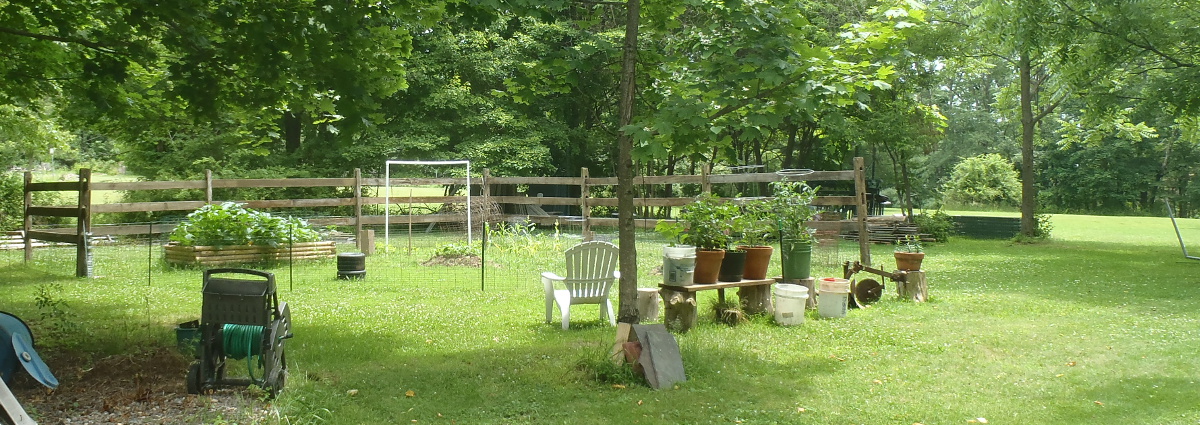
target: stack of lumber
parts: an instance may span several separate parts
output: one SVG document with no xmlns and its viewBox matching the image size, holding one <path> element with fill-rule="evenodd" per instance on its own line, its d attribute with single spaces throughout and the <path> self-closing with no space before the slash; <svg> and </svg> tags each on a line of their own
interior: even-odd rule
<svg viewBox="0 0 1200 425">
<path fill-rule="evenodd" d="M 0 236 L 0 250 L 7 250 L 24 249 L 24 231 L 8 231 L 2 236 Z M 49 243 L 35 240 L 32 245 L 34 247 L 43 247 L 50 246 Z"/>
<path fill-rule="evenodd" d="M 929 234 L 921 233 L 919 227 L 910 223 L 897 222 L 893 223 L 868 223 L 867 228 L 869 241 L 877 244 L 893 244 L 904 241 L 907 237 L 915 237 L 924 242 L 933 242 L 936 240 Z M 854 229 L 850 229 L 841 236 L 849 240 L 859 240 L 858 230 Z"/>
</svg>

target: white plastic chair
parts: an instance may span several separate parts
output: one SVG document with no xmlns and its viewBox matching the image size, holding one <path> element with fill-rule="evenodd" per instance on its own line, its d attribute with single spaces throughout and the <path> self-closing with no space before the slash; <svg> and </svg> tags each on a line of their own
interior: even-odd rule
<svg viewBox="0 0 1200 425">
<path fill-rule="evenodd" d="M 558 305 L 561 313 L 562 328 L 565 330 L 569 328 L 570 306 L 580 304 L 600 304 L 600 319 L 607 318 L 611 325 L 615 325 L 615 317 L 608 294 L 614 282 L 619 278 L 618 265 L 618 247 L 609 242 L 593 241 L 579 244 L 567 250 L 565 254 L 567 269 L 565 278 L 549 271 L 541 273 L 545 291 L 546 323 L 551 323 L 554 303 Z M 562 282 L 566 289 L 555 289 L 555 282 Z"/>
</svg>

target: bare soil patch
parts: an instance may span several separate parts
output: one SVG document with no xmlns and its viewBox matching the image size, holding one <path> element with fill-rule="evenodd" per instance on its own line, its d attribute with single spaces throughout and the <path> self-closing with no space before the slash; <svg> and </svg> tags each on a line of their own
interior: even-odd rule
<svg viewBox="0 0 1200 425">
<path fill-rule="evenodd" d="M 479 256 L 471 255 L 463 255 L 461 256 L 436 256 L 424 262 L 420 263 L 423 266 L 457 266 L 480 267 L 482 266 L 482 261 Z"/>
<path fill-rule="evenodd" d="M 18 371 L 10 387 L 26 411 L 41 425 L 69 424 L 195 424 L 225 421 L 240 423 L 262 423 L 275 416 L 273 407 L 260 401 L 246 389 L 222 389 L 212 394 L 198 395 L 187 394 L 185 384 L 187 368 L 191 361 L 170 347 L 138 354 L 111 356 L 92 361 L 82 357 L 60 356 L 47 357 L 46 361 L 61 384 L 52 391 L 40 385 L 22 370 Z"/>
</svg>

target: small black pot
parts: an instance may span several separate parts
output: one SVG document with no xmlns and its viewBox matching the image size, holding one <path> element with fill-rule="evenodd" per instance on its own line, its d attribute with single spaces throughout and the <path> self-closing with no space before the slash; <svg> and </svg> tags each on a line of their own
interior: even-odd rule
<svg viewBox="0 0 1200 425">
<path fill-rule="evenodd" d="M 744 266 L 747 253 L 744 251 L 731 250 L 726 252 L 725 256 L 722 262 L 718 278 L 719 281 L 726 282 L 738 282 L 742 280 L 744 271 Z"/>
</svg>

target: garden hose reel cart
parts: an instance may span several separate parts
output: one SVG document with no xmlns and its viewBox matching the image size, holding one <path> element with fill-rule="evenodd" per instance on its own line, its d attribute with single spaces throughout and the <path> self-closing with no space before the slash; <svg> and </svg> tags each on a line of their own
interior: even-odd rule
<svg viewBox="0 0 1200 425">
<path fill-rule="evenodd" d="M 283 387 L 287 373 L 287 368 L 284 344 L 287 339 L 292 337 L 290 311 L 286 303 L 278 303 L 274 275 L 268 272 L 244 269 L 211 269 L 204 272 L 202 294 L 202 313 L 200 323 L 200 342 L 197 352 L 198 360 L 189 367 L 186 384 L 189 393 L 197 394 L 223 386 L 242 386 L 257 385 L 274 397 Z M 228 378 L 226 372 L 229 367 L 244 367 L 249 378 Z"/>
</svg>

